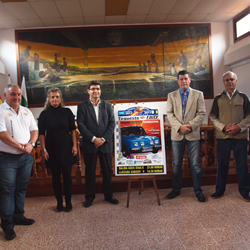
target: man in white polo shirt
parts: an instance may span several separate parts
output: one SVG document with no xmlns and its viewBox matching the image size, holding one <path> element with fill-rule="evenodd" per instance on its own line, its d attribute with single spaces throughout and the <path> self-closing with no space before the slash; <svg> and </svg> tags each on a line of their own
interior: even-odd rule
<svg viewBox="0 0 250 250">
<path fill-rule="evenodd" d="M 27 219 L 24 215 L 24 206 L 26 189 L 28 185 L 33 162 L 33 156 L 30 154 L 38 137 L 38 129 L 32 113 L 29 109 L 20 106 L 21 96 L 21 90 L 19 86 L 12 84 L 6 86 L 4 92 L 5 102 L 0 105 L 0 208 L 1 226 L 4 232 L 6 240 L 13 240 L 16 236 L 14 229 L 14 225 L 32 225 L 35 221 L 32 219 Z"/>
</svg>

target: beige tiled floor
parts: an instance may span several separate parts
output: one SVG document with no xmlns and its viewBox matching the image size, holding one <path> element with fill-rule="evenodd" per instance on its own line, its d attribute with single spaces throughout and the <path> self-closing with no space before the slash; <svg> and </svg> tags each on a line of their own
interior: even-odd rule
<svg viewBox="0 0 250 250">
<path fill-rule="evenodd" d="M 15 227 L 17 238 L 9 242 L 5 241 L 3 233 L 0 228 L 0 249 L 8 250 L 13 249 L 17 250 L 76 249 L 133 249 L 137 250 L 152 249 L 196 249 L 206 249 L 210 250 L 219 249 L 234 249 L 239 250 L 250 249 L 250 204 L 241 200 L 237 188 L 237 184 L 229 184 L 224 197 L 216 200 L 209 199 L 204 203 L 199 203 L 195 197 L 192 188 L 184 188 L 180 196 L 172 200 L 168 200 L 164 198 L 171 189 L 159 190 L 162 205 L 158 206 L 154 191 L 144 191 L 141 196 L 136 192 L 131 192 L 130 207 L 126 207 L 127 193 L 114 193 L 120 201 L 120 205 L 112 205 L 104 201 L 102 194 L 98 194 L 91 208 L 83 208 L 84 195 L 73 195 L 73 210 L 69 213 L 64 212 L 60 213 L 55 211 L 56 202 L 54 197 L 27 198 L 25 208 L 27 217 L 36 219 L 36 223 L 30 227 L 19 226 Z M 214 186 L 204 186 L 203 190 L 207 198 L 214 192 Z"/>
</svg>

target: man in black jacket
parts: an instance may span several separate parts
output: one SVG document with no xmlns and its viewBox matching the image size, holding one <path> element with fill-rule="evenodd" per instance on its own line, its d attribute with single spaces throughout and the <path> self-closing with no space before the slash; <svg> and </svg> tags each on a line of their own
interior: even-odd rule
<svg viewBox="0 0 250 250">
<path fill-rule="evenodd" d="M 110 103 L 100 99 L 101 93 L 101 84 L 97 81 L 91 81 L 88 85 L 88 90 L 89 98 L 78 105 L 77 116 L 78 128 L 82 136 L 82 144 L 84 156 L 85 168 L 86 166 L 85 172 L 86 194 L 85 196 L 86 200 L 84 206 L 86 207 L 90 207 L 95 197 L 95 177 L 97 158 L 99 157 L 103 178 L 103 188 L 105 200 L 113 204 L 118 204 L 119 202 L 113 195 L 111 184 L 111 160 L 112 162 L 111 154 L 113 146 L 113 142 L 112 138 L 115 125 L 115 121 L 112 106 Z"/>
</svg>

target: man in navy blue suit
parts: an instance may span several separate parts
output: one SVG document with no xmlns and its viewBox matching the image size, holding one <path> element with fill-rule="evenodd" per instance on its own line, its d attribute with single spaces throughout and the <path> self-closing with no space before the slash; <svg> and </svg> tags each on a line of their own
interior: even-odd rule
<svg viewBox="0 0 250 250">
<path fill-rule="evenodd" d="M 101 83 L 97 81 L 92 81 L 88 83 L 87 90 L 89 95 L 89 99 L 85 100 L 78 105 L 77 118 L 78 128 L 82 136 L 82 144 L 84 156 L 85 170 L 86 196 L 85 196 L 86 200 L 84 204 L 85 207 L 90 207 L 95 197 L 95 178 L 97 158 L 99 157 L 103 178 L 103 189 L 105 200 L 113 204 L 118 204 L 119 202 L 113 195 L 111 184 L 111 163 L 112 161 L 111 154 L 113 147 L 113 133 L 115 126 L 115 121 L 112 106 L 110 103 L 100 99 L 101 93 Z"/>
</svg>

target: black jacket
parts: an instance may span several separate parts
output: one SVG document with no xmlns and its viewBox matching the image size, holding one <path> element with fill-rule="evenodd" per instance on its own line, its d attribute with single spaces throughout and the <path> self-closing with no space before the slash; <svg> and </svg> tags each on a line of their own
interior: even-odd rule
<svg viewBox="0 0 250 250">
<path fill-rule="evenodd" d="M 89 153 L 93 153 L 99 150 L 94 147 L 94 143 L 91 142 L 93 136 L 99 137 L 105 139 L 105 143 L 100 147 L 101 153 L 111 153 L 113 148 L 113 133 L 115 126 L 115 122 L 114 115 L 111 103 L 101 100 L 99 108 L 99 126 L 97 123 L 95 111 L 89 98 L 78 105 L 77 114 L 77 118 L 78 128 L 82 136 L 82 142 L 83 152 Z"/>
</svg>

